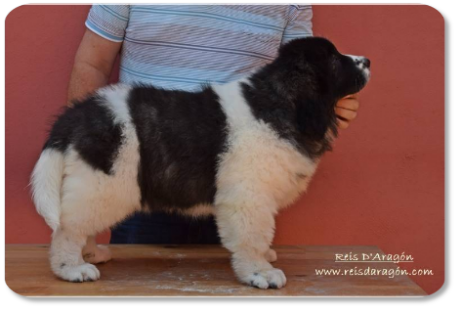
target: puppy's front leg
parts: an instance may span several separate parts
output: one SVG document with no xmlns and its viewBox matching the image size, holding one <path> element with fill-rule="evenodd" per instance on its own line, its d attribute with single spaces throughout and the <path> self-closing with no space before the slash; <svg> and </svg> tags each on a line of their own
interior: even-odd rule
<svg viewBox="0 0 460 311">
<path fill-rule="evenodd" d="M 249 198 L 243 198 L 240 196 L 233 196 L 232 203 L 221 203 L 216 205 L 216 218 L 220 236 L 223 244 L 226 248 L 232 252 L 232 265 L 235 272 L 240 281 L 255 287 L 264 289 L 269 288 L 282 288 L 286 283 L 286 277 L 282 271 L 273 267 L 267 260 L 266 252 L 270 252 L 270 247 L 274 234 L 274 217 L 276 210 L 275 204 L 269 200 L 259 200 L 255 202 Z"/>
</svg>

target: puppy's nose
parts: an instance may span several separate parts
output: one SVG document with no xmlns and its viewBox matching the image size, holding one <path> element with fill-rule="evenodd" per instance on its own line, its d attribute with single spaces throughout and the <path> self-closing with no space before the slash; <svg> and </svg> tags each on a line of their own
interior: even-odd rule
<svg viewBox="0 0 460 311">
<path fill-rule="evenodd" d="M 370 64 L 371 64 L 370 60 L 367 58 L 363 58 L 363 59 L 362 61 L 364 66 L 368 68 L 370 68 Z"/>
</svg>

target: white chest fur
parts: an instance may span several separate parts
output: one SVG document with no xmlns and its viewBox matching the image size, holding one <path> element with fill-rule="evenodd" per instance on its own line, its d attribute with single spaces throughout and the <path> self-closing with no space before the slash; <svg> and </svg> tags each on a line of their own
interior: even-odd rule
<svg viewBox="0 0 460 311">
<path fill-rule="evenodd" d="M 306 188 L 317 167 L 317 163 L 299 153 L 292 144 L 282 139 L 272 130 L 268 124 L 254 118 L 247 103 L 241 94 L 239 81 L 223 86 L 215 86 L 214 89 L 219 96 L 221 104 L 226 115 L 229 128 L 228 151 L 222 155 L 219 164 L 217 180 L 218 194 L 216 198 L 216 204 L 220 200 L 225 201 L 226 197 L 235 199 L 235 193 L 224 189 L 239 188 L 238 193 L 244 192 L 247 199 L 258 196 L 258 200 L 275 202 L 275 210 L 284 207 L 292 203 Z"/>
</svg>

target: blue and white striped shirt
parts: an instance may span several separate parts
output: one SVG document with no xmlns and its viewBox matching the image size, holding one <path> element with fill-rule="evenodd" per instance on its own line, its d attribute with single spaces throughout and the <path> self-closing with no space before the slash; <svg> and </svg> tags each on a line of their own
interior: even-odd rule
<svg viewBox="0 0 460 311">
<path fill-rule="evenodd" d="M 142 82 L 169 89 L 198 90 L 204 82 L 223 83 L 240 78 L 255 69 L 267 64 L 275 58 L 280 45 L 292 39 L 312 35 L 312 6 L 284 5 L 137 5 L 93 5 L 85 24 L 92 31 L 109 40 L 123 43 L 121 53 L 120 81 L 125 83 Z"/>
</svg>

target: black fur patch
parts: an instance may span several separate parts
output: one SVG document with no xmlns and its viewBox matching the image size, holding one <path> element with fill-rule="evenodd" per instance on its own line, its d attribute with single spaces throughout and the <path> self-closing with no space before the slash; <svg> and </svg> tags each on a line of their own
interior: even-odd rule
<svg viewBox="0 0 460 311">
<path fill-rule="evenodd" d="M 64 153 L 70 144 L 87 163 L 95 169 L 99 169 L 105 173 L 110 174 L 112 166 L 122 141 L 122 129 L 120 125 L 114 124 L 111 113 L 101 102 L 101 98 L 97 96 L 92 96 L 76 104 L 72 107 L 65 110 L 63 114 L 59 116 L 51 130 L 47 141 L 43 149 L 54 148 Z"/>
<path fill-rule="evenodd" d="M 213 204 L 216 191 L 215 183 L 217 170 L 218 157 L 225 149 L 227 133 L 226 117 L 218 101 L 218 97 L 211 89 L 206 87 L 200 92 L 193 93 L 181 91 L 168 91 L 148 86 L 138 86 L 131 90 L 128 101 L 131 116 L 136 129 L 140 145 L 140 153 L 139 182 L 143 204 L 147 204 L 153 210 L 173 208 L 186 209 L 198 204 Z"/>
</svg>

